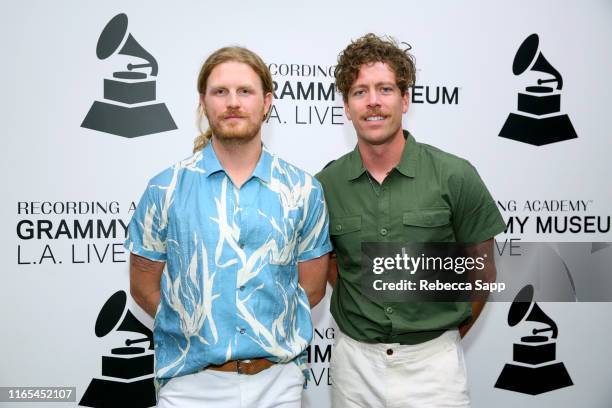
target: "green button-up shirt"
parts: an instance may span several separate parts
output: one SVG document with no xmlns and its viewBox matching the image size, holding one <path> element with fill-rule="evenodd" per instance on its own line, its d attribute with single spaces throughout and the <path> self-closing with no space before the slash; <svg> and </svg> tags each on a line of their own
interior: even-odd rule
<svg viewBox="0 0 612 408">
<path fill-rule="evenodd" d="M 491 238 L 505 229 L 505 224 L 493 199 L 473 166 L 467 161 L 428 145 L 416 142 L 410 132 L 404 131 L 406 142 L 400 162 L 388 175 L 380 185 L 366 173 L 358 148 L 331 163 L 316 176 L 322 182 L 330 216 L 330 233 L 338 263 L 338 279 L 331 299 L 331 312 L 341 330 L 354 339 L 365 342 L 415 344 L 435 338 L 448 329 L 455 328 L 471 315 L 471 304 L 466 302 L 393 303 L 371 300 L 362 293 L 361 242 L 411 243 L 444 242 L 479 243 Z"/>
</svg>

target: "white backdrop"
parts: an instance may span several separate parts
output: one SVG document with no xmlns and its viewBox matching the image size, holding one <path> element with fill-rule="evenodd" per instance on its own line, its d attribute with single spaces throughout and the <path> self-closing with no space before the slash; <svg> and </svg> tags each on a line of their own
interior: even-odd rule
<svg viewBox="0 0 612 408">
<path fill-rule="evenodd" d="M 531 216 L 525 230 L 500 235 L 497 240 L 516 238 L 528 241 L 612 241 L 610 232 L 547 233 L 536 230 L 535 216 L 599 216 L 604 222 L 612 213 L 612 190 L 609 186 L 612 117 L 610 110 L 612 59 L 612 4 L 609 0 L 529 2 L 441 1 L 428 4 L 415 2 L 311 1 L 295 7 L 279 1 L 237 4 L 190 1 L 173 4 L 159 1 L 125 2 L 112 0 L 104 2 L 12 2 L 3 7 L 0 42 L 4 60 L 0 67 L 3 95 L 0 99 L 3 126 L 2 173 L 7 175 L 1 208 L 2 292 L 0 299 L 0 386 L 75 386 L 78 400 L 62 406 L 76 406 L 92 378 L 101 377 L 100 357 L 121 344 L 128 334 L 115 332 L 98 339 L 93 329 L 103 303 L 116 291 L 128 289 L 127 253 L 119 247 L 125 236 L 118 220 L 129 222 L 131 203 L 139 198 L 149 178 L 167 166 L 189 155 L 196 132 L 196 75 L 207 54 L 224 45 L 237 44 L 251 48 L 276 67 L 293 64 L 330 68 L 349 41 L 371 31 L 411 43 L 418 67 L 416 94 L 403 123 L 417 139 L 471 160 L 502 207 L 516 202 L 516 211 L 503 210 L 504 218 Z M 607 343 L 612 334 L 610 303 L 546 303 L 541 306 L 558 324 L 557 359 L 564 363 L 575 385 L 535 396 L 493 388 L 504 364 L 512 361 L 512 343 L 525 333 L 506 324 L 509 303 L 490 304 L 464 342 L 473 407 L 611 407 L 612 350 Z M 103 61 L 96 57 L 96 43 L 107 22 L 118 13 L 128 14 L 128 31 L 159 63 L 156 101 L 165 103 L 179 129 L 130 139 L 79 127 L 94 100 L 103 100 L 103 80 L 137 58 L 115 55 Z M 354 130 L 342 114 L 341 96 L 302 101 L 280 92 L 287 81 L 297 95 L 298 82 L 327 90 L 334 80 L 328 76 L 285 76 L 281 70 L 273 76 L 279 87 L 275 104 L 278 116 L 264 126 L 264 142 L 278 155 L 312 173 L 355 146 Z M 517 93 L 543 74 L 513 75 L 511 66 L 519 45 L 531 33 L 539 34 L 540 50 L 563 77 L 561 113 L 567 113 L 579 138 L 538 147 L 497 136 L 509 112 L 516 112 Z M 313 378 L 305 395 L 304 407 L 329 407 L 326 346 L 333 343 L 333 326 L 326 301 L 315 309 L 318 355 L 313 348 Z M 117 202 L 116 214 L 28 214 L 18 203 L 46 202 Z M 73 240 L 65 234 L 53 237 L 62 218 L 71 227 L 74 221 L 116 222 L 116 237 Z M 523 206 L 536 200 L 585 200 L 587 208 L 576 211 L 528 211 Z M 18 224 L 50 220 L 52 237 L 20 238 Z M 128 308 L 148 326 L 153 322 L 129 299 Z M 436 90 L 452 97 L 434 104 Z M 41 404 L 19 403 L 20 408 Z"/>
</svg>

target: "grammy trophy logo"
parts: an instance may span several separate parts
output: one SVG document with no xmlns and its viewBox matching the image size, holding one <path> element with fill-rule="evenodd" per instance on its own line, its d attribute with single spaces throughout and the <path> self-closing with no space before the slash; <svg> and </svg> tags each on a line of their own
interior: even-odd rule
<svg viewBox="0 0 612 408">
<path fill-rule="evenodd" d="M 93 378 L 79 403 L 80 406 L 93 407 L 120 407 L 143 408 L 155 406 L 156 402 L 154 380 L 154 366 L 153 335 L 150 329 L 141 322 L 126 308 L 127 296 L 125 292 L 121 290 L 112 295 L 106 302 L 99 313 L 95 326 L 95 335 L 100 338 L 114 331 L 136 333 L 145 337 L 134 339 L 126 339 L 124 347 L 117 347 L 110 350 L 110 355 L 102 356 L 102 378 Z M 148 342 L 148 347 L 140 347 L 131 345 Z"/>
<path fill-rule="evenodd" d="M 561 92 L 563 85 L 563 79 L 560 73 L 550 64 L 539 50 L 539 38 L 537 34 L 531 34 L 523 42 L 516 53 L 512 68 L 514 75 L 520 75 L 529 70 L 547 74 L 550 78 L 537 80 L 537 85 L 526 87 L 525 91 L 518 93 L 518 113 L 510 113 L 498 136 L 534 145 L 540 146 L 571 139 L 578 137 L 567 114 L 559 114 L 561 107 Z M 555 86 L 543 86 L 543 84 L 554 84 Z"/>
<path fill-rule="evenodd" d="M 548 327 L 531 330 L 532 335 L 521 337 L 520 342 L 513 345 L 513 362 L 505 365 L 494 387 L 531 395 L 536 395 L 573 385 L 572 381 L 567 370 L 562 362 L 556 362 L 556 339 L 558 335 L 558 328 L 555 322 L 547 315 L 541 309 L 533 299 L 534 295 L 534 289 L 532 285 L 527 285 L 520 290 L 513 301 L 508 314 L 508 325 L 513 327 L 524 321 L 532 322 L 544 325 Z M 549 333 L 549 335 L 543 335 L 539 333 Z"/>
<path fill-rule="evenodd" d="M 96 51 L 97 56 L 101 61 L 115 54 L 125 55 L 142 59 L 145 63 L 138 64 L 128 63 L 125 71 L 114 72 L 112 79 L 104 78 L 104 101 L 94 101 L 81 126 L 85 128 L 130 138 L 152 134 L 177 129 L 176 125 L 164 103 L 155 103 L 156 97 L 156 81 L 150 78 L 158 75 L 158 64 L 155 58 L 138 43 L 128 31 L 128 19 L 126 14 L 121 13 L 112 18 L 104 28 L 98 40 Z M 140 69 L 151 69 L 148 73 Z"/>
</svg>

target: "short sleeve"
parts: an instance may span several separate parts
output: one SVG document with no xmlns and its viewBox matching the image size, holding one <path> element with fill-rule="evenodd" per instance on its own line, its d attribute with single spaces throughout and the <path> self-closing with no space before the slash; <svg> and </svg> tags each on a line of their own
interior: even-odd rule
<svg viewBox="0 0 612 408">
<path fill-rule="evenodd" d="M 155 261 L 166 261 L 166 248 L 167 216 L 164 216 L 163 202 L 160 196 L 160 192 L 158 188 L 149 184 L 142 197 L 128 226 L 128 236 L 124 244 L 125 248 L 135 254 L 149 259 Z"/>
<path fill-rule="evenodd" d="M 298 242 L 298 261 L 301 262 L 319 257 L 331 251 L 332 248 L 329 236 L 329 218 L 321 184 L 315 178 L 310 177 L 312 187 L 306 201 L 303 216 L 303 223 Z"/>
<path fill-rule="evenodd" d="M 487 240 L 495 236 L 505 230 L 505 223 L 496 205 L 496 204 L 477 171 L 469 162 L 465 162 L 456 184 L 458 185 L 455 200 L 455 207 L 453 210 L 453 226 L 457 242 L 464 243 L 479 243 Z"/>
</svg>

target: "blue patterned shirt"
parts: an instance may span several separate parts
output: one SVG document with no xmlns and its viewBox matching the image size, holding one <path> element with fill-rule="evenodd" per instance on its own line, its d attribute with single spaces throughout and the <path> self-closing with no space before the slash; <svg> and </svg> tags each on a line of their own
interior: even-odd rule
<svg viewBox="0 0 612 408">
<path fill-rule="evenodd" d="M 166 261 L 166 266 L 161 279 L 161 300 L 155 317 L 154 334 L 156 362 L 156 378 L 162 385 L 170 378 L 196 372 L 211 364 L 218 365 L 230 360 L 265 358 L 278 362 L 294 361 L 305 369 L 303 353 L 312 338 L 313 330 L 307 294 L 298 284 L 298 263 L 319 257 L 331 251 L 328 233 L 328 216 L 321 186 L 314 177 L 271 154 L 265 147 L 251 177 L 238 189 L 232 184 L 210 144 L 189 158 L 165 170 L 150 181 L 129 225 L 129 234 L 124 246 L 133 253 L 155 261 Z"/>
</svg>

